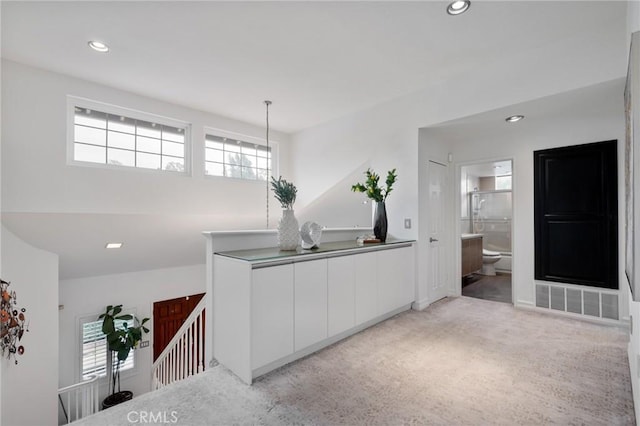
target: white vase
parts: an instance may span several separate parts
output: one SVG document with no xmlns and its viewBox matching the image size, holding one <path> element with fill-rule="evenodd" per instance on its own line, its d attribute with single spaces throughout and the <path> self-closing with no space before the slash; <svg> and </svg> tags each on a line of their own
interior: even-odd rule
<svg viewBox="0 0 640 426">
<path fill-rule="evenodd" d="M 296 250 L 300 240 L 299 225 L 292 209 L 285 209 L 278 225 L 278 234 L 279 248 L 282 250 Z"/>
</svg>

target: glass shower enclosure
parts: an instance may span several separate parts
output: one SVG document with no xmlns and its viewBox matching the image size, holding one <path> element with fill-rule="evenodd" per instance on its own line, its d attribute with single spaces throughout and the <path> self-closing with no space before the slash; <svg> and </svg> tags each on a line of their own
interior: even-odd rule
<svg viewBox="0 0 640 426">
<path fill-rule="evenodd" d="M 483 234 L 483 248 L 487 250 L 498 252 L 504 255 L 511 255 L 512 247 L 511 242 L 512 190 L 493 190 L 491 191 L 474 191 L 469 193 L 469 216 L 471 220 L 471 233 Z"/>
</svg>

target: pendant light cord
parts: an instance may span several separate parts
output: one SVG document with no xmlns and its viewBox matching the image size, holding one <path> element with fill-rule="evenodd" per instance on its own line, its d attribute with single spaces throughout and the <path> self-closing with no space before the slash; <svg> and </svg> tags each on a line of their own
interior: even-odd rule
<svg viewBox="0 0 640 426">
<path fill-rule="evenodd" d="M 269 229 L 269 195 L 270 173 L 270 167 L 272 159 L 270 154 L 269 137 L 269 106 L 272 102 L 266 99 L 264 102 L 266 106 L 266 136 L 267 158 L 267 166 L 266 189 L 266 228 Z"/>
</svg>

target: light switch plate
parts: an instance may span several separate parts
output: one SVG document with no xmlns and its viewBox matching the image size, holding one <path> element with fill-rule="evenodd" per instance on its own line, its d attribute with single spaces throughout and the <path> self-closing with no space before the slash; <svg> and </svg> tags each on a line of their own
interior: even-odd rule
<svg viewBox="0 0 640 426">
<path fill-rule="evenodd" d="M 149 341 L 141 341 L 140 344 L 140 348 L 144 348 L 149 346 Z"/>
<path fill-rule="evenodd" d="M 409 218 L 405 218 L 404 221 L 404 228 L 407 229 L 411 229 L 411 219 Z"/>
</svg>

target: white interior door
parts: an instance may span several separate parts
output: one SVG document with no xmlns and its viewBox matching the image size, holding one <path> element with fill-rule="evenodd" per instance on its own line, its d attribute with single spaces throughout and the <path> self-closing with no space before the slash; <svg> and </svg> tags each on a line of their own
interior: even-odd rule
<svg viewBox="0 0 640 426">
<path fill-rule="evenodd" d="M 429 161 L 428 166 L 428 179 L 429 183 L 428 206 L 428 270 L 427 274 L 428 280 L 428 298 L 430 303 L 436 301 L 449 295 L 448 270 L 446 249 L 447 245 L 446 236 L 447 219 L 446 208 L 447 180 L 447 166 L 433 161 Z"/>
</svg>

